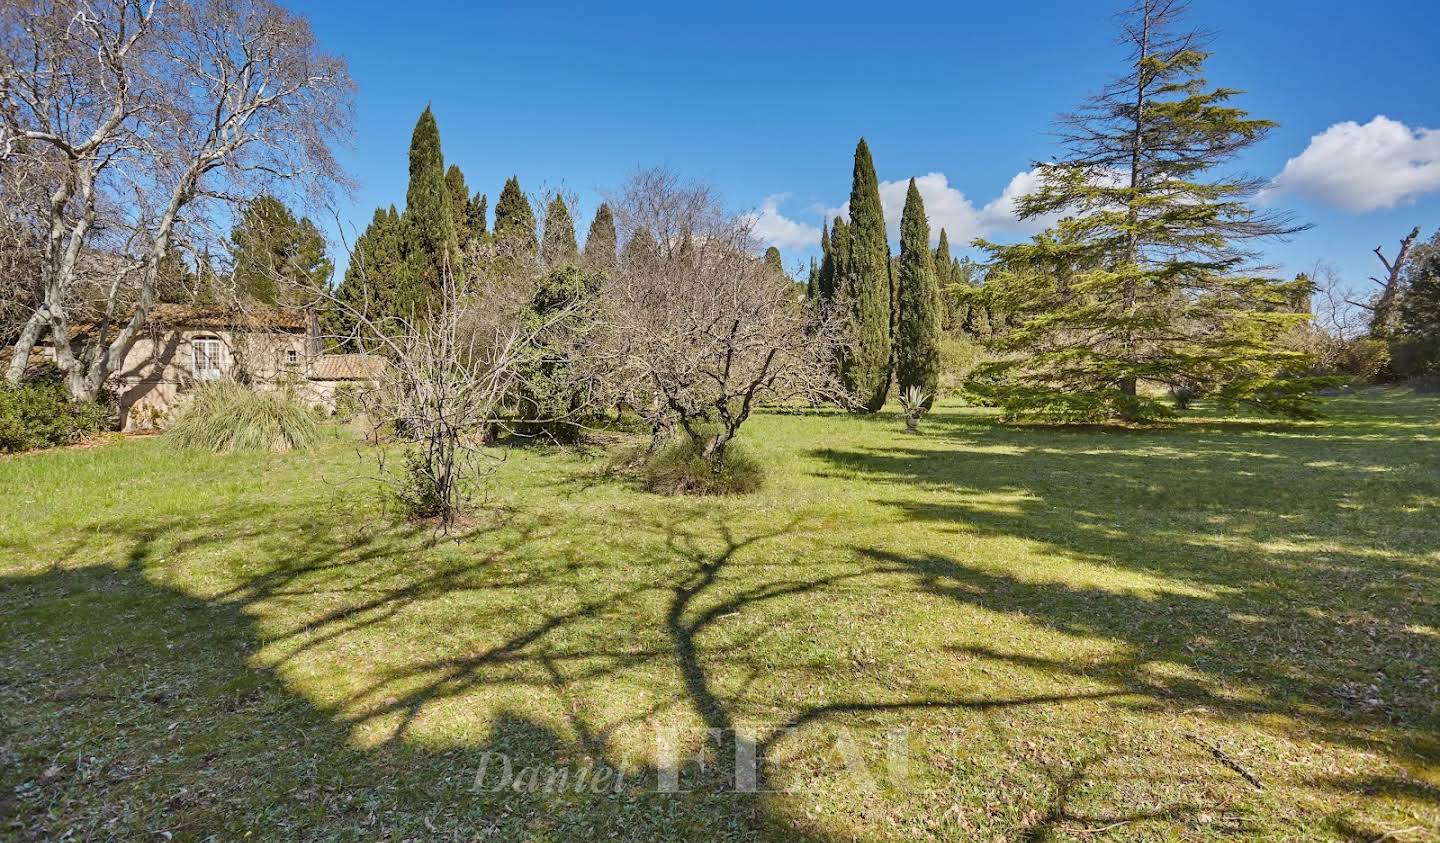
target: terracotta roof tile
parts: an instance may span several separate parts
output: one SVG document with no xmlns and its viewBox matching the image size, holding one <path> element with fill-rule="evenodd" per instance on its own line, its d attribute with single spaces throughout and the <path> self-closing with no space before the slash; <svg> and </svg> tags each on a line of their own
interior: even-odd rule
<svg viewBox="0 0 1440 843">
<path fill-rule="evenodd" d="M 376 355 L 360 354 L 339 354 L 335 355 L 324 355 L 315 360 L 309 373 L 310 380 L 377 380 L 383 376 L 386 365 L 385 358 Z"/>
</svg>

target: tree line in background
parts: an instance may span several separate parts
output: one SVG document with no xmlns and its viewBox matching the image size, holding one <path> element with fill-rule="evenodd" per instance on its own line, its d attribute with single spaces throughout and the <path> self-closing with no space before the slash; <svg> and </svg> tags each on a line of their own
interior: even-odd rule
<svg viewBox="0 0 1440 843">
<path fill-rule="evenodd" d="M 532 203 L 514 176 L 502 187 L 490 221 L 487 196 L 470 192 L 460 167 L 444 162 L 438 123 L 428 107 L 415 125 L 409 155 L 409 180 L 404 210 L 381 208 L 355 243 L 344 277 L 333 286 L 301 272 L 283 279 L 300 297 L 319 299 L 326 337 L 346 350 L 383 355 L 390 363 L 385 381 L 362 397 L 369 415 L 391 434 L 411 443 L 399 480 L 401 497 L 414 514 L 438 516 L 447 525 L 464 508 L 465 477 L 483 468 L 491 445 L 504 441 L 577 442 L 587 429 L 629 419 L 649 433 L 649 445 L 634 461 L 652 487 L 665 492 L 731 491 L 754 486 L 759 468 L 734 449 L 740 430 L 762 402 L 849 403 L 830 363 L 847 346 L 840 322 L 827 311 L 806 307 L 773 248 L 761 254 L 746 215 L 730 212 L 712 189 L 664 169 L 641 170 L 596 210 L 581 248 L 569 200 L 557 191 Z"/>
<path fill-rule="evenodd" d="M 9 4 L 3 15 L 0 264 L 10 382 L 20 380 L 37 337 L 57 336 L 58 383 L 72 400 L 93 400 L 157 302 L 258 303 L 314 308 L 334 348 L 384 355 L 390 374 L 369 399 L 372 417 L 408 446 L 402 492 L 414 510 L 452 519 L 462 506 L 460 479 L 502 438 L 575 442 L 590 428 L 629 418 L 649 433 L 650 446 L 637 459 L 657 489 L 697 492 L 745 486 L 756 474 L 733 444 L 756 407 L 765 402 L 827 403 L 873 413 L 897 396 L 913 424 L 944 389 L 1001 407 L 1010 418 L 1139 422 L 1171 415 L 1199 399 L 1303 417 L 1336 372 L 1378 377 L 1440 373 L 1440 236 L 1421 244 L 1419 228 L 1387 259 L 1373 299 L 1351 302 L 1328 269 L 1284 281 L 1257 269 L 1258 243 L 1302 230 L 1289 216 L 1255 207 L 1258 182 L 1223 171 L 1274 127 L 1233 106 L 1235 92 L 1206 82 L 1207 38 L 1182 26 L 1183 2 L 1142 0 L 1126 16 L 1120 33 L 1133 52 L 1124 74 L 1061 121 L 1063 155 L 1036 165 L 1040 187 L 1017 205 L 1020 217 L 1055 221 L 1023 244 L 976 243 L 986 260 L 955 259 L 945 229 L 931 249 L 931 227 L 915 180 L 907 186 L 897 254 L 892 253 L 871 149 L 863 138 L 855 148 L 848 213 L 829 220 L 803 286 L 790 280 L 777 248 L 759 249 L 748 216 L 729 211 L 710 188 L 663 169 L 641 170 L 596 209 L 583 242 L 577 237 L 574 199 L 557 190 L 530 197 L 512 175 L 492 205 L 443 154 L 439 124 L 427 106 L 412 131 L 404 205 L 377 207 L 338 282 L 319 228 L 281 198 L 320 197 L 344 182 L 329 145 L 348 130 L 350 85 L 343 63 L 320 52 L 304 20 L 262 0 L 153 9 L 128 3 L 75 25 L 48 5 Z M 188 83 L 186 55 L 257 68 L 219 92 Z"/>
</svg>

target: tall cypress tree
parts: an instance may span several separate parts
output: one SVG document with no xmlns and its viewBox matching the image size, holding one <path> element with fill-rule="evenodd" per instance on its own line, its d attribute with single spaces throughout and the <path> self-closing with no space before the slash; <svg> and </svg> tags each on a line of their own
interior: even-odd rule
<svg viewBox="0 0 1440 843">
<path fill-rule="evenodd" d="M 535 216 L 528 199 L 521 189 L 517 177 L 513 176 L 505 184 L 496 205 L 494 227 L 496 240 L 515 256 L 534 256 L 537 248 Z"/>
<path fill-rule="evenodd" d="M 862 137 L 855 151 L 852 190 L 850 200 L 849 253 L 840 286 L 857 334 L 855 345 L 842 355 L 841 381 L 867 411 L 878 411 L 884 403 L 890 386 L 892 355 L 892 278 L 890 268 L 890 254 L 877 178 L 868 144 Z"/>
<path fill-rule="evenodd" d="M 1283 348 L 1282 341 L 1304 316 L 1277 309 L 1293 297 L 1293 281 L 1259 277 L 1250 269 L 1248 239 L 1283 236 L 1300 229 L 1284 214 L 1255 208 L 1251 201 L 1264 182 L 1222 172 L 1238 155 L 1265 137 L 1275 125 L 1234 107 L 1235 89 L 1211 88 L 1203 76 L 1204 36 L 1178 28 L 1185 4 L 1144 0 L 1132 8 L 1121 35 L 1133 52 L 1127 73 L 1061 122 L 1068 159 L 1039 166 L 1040 186 L 1016 207 L 1022 218 L 1064 215 L 1058 224 L 1029 243 L 987 247 L 1007 271 L 991 275 L 986 285 L 1009 324 L 999 344 L 1005 357 L 979 369 L 979 384 L 1011 414 L 1077 421 L 1150 418 L 1172 412 L 1156 391 L 1139 389 L 1143 382 L 1281 413 L 1308 414 L 1314 381 L 1287 375 L 1307 368 L 1302 354 Z"/>
<path fill-rule="evenodd" d="M 834 263 L 831 247 L 831 240 L 828 221 L 822 225 L 821 244 L 822 254 L 815 277 L 815 288 L 811 296 L 812 300 L 825 303 L 829 302 L 833 293 Z"/>
<path fill-rule="evenodd" d="M 578 251 L 573 222 L 566 204 L 561 196 L 557 194 L 547 206 L 543 232 L 543 260 L 548 267 L 556 267 L 576 264 L 578 257 Z"/>
<path fill-rule="evenodd" d="M 763 259 L 767 266 L 778 274 L 785 275 L 782 256 L 778 248 L 772 245 L 767 248 L 764 253 Z"/>
<path fill-rule="evenodd" d="M 895 342 L 895 366 L 896 384 L 902 390 L 918 386 L 932 401 L 938 385 L 942 304 L 935 269 L 935 259 L 929 248 L 929 226 L 921 196 L 913 178 L 909 184 L 901 222 L 901 249 L 899 259 L 897 285 L 899 314 Z M 948 264 L 948 243 L 946 243 L 946 259 Z"/>
<path fill-rule="evenodd" d="M 809 263 L 809 269 L 807 277 L 806 290 L 806 301 L 815 302 L 819 301 L 819 265 L 815 257 L 811 256 Z"/>
<path fill-rule="evenodd" d="M 850 251 L 850 226 L 838 215 L 832 222 L 830 230 L 830 243 L 829 254 L 831 261 L 830 271 L 825 273 L 822 266 L 822 295 L 826 301 L 836 301 L 843 293 L 843 283 L 849 271 Z"/>
<path fill-rule="evenodd" d="M 947 231 L 942 227 L 939 235 L 937 247 L 934 253 L 934 269 L 942 303 L 942 325 L 945 330 L 950 330 L 963 321 L 963 314 L 959 314 L 959 292 L 953 288 L 957 284 L 958 266 L 951 254 Z"/>
<path fill-rule="evenodd" d="M 946 230 L 942 227 L 939 234 L 938 243 L 934 255 L 934 267 L 937 279 L 942 286 L 950 282 L 954 273 L 953 260 Z"/>
<path fill-rule="evenodd" d="M 457 235 L 457 240 L 462 247 L 471 238 L 471 232 L 467 223 L 469 198 L 469 193 L 463 173 L 458 165 L 450 164 L 445 173 L 445 184 L 450 203 L 450 216 Z"/>
<path fill-rule="evenodd" d="M 617 260 L 617 237 L 614 218 L 608 203 L 602 203 L 598 208 L 587 233 L 584 250 L 585 263 L 592 269 L 604 272 L 614 272 Z"/>
<path fill-rule="evenodd" d="M 427 106 L 418 120 L 412 135 L 409 159 L 409 183 L 406 199 L 405 220 L 409 229 L 410 249 L 416 279 L 432 288 L 438 288 L 443 267 L 459 268 L 459 247 L 442 157 L 439 131 L 431 109 Z"/>
</svg>

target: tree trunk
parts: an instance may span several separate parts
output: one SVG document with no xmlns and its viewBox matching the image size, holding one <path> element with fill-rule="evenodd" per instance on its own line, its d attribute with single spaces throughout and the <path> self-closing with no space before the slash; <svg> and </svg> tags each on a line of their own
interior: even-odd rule
<svg viewBox="0 0 1440 843">
<path fill-rule="evenodd" d="M 713 473 L 718 474 L 722 471 L 725 452 L 730 437 L 722 433 L 711 437 L 702 451 L 701 455 L 710 466 Z"/>
<path fill-rule="evenodd" d="M 1371 334 L 1382 337 L 1389 335 L 1396 327 L 1398 315 L 1402 273 L 1412 247 L 1421 232 L 1417 225 L 1401 242 L 1400 247 L 1393 261 L 1386 259 L 1378 245 L 1373 251 L 1387 271 L 1386 280 L 1372 279 L 1382 286 L 1382 290 L 1372 310 Z"/>
<path fill-rule="evenodd" d="M 33 348 L 45 326 L 47 321 L 43 310 L 35 313 L 26 321 L 14 346 L 12 358 L 6 372 L 6 378 L 7 382 L 14 384 L 21 380 L 28 365 Z"/>
</svg>

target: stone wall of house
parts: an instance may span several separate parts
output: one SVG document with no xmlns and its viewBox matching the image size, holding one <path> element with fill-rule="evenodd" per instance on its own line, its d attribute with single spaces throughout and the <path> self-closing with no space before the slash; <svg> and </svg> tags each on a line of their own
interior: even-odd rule
<svg viewBox="0 0 1440 843">
<path fill-rule="evenodd" d="M 304 385 L 311 345 L 304 332 L 223 330 L 219 329 L 187 328 L 154 331 L 140 336 L 112 377 L 111 384 L 118 397 L 123 429 L 128 431 L 166 426 L 183 400 L 184 393 L 205 381 L 204 373 L 196 371 L 195 340 L 218 339 L 220 350 L 220 375 L 239 380 L 262 389 Z"/>
</svg>

